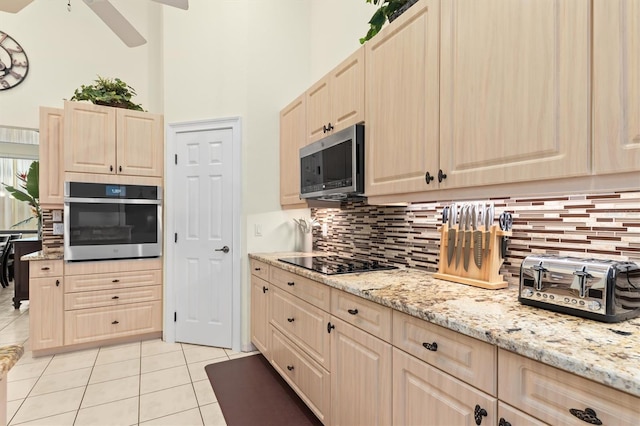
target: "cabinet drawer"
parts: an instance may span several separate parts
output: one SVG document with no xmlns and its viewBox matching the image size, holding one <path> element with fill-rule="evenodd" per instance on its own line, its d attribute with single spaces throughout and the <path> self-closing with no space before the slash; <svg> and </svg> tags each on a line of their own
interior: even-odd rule
<svg viewBox="0 0 640 426">
<path fill-rule="evenodd" d="M 330 336 L 326 329 L 330 317 L 328 313 L 312 305 L 301 300 L 277 287 L 271 286 L 272 295 L 270 300 L 271 306 L 270 322 L 314 359 L 325 368 L 329 370 L 330 362 Z"/>
<path fill-rule="evenodd" d="M 97 291 L 71 293 L 65 294 L 64 303 L 64 308 L 66 311 L 71 310 L 109 306 L 117 306 L 130 303 L 149 302 L 147 301 L 161 300 L 162 296 L 162 286 L 156 285 L 154 286 L 149 286 Z"/>
<path fill-rule="evenodd" d="M 63 273 L 63 260 L 40 260 L 36 261 L 31 261 L 29 269 L 29 278 L 41 278 L 54 276 L 58 276 L 62 277 Z"/>
<path fill-rule="evenodd" d="M 490 425 L 497 425 L 497 400 L 494 398 L 426 363 L 395 348 L 393 348 L 393 391 L 394 425 L 471 425 L 475 424 Z M 477 407 L 486 411 L 486 416 L 481 417 L 481 423 L 474 421 L 474 416 Z"/>
<path fill-rule="evenodd" d="M 251 274 L 259 277 L 264 280 L 269 280 L 269 264 L 253 259 L 251 259 L 250 262 Z"/>
<path fill-rule="evenodd" d="M 151 259 L 142 259 L 120 260 L 105 261 L 67 262 L 65 265 L 64 275 L 83 275 L 90 274 L 113 273 L 134 271 L 155 270 L 162 270 L 162 258 L 153 258 Z"/>
<path fill-rule="evenodd" d="M 390 343 L 392 327 L 391 325 L 392 317 L 392 310 L 389 308 L 348 293 L 339 290 L 331 289 L 331 314 L 370 333 L 379 338 Z"/>
<path fill-rule="evenodd" d="M 88 342 L 160 331 L 162 330 L 162 301 L 137 303 L 116 307 L 106 307 L 68 311 L 64 315 L 64 341 L 66 345 Z"/>
<path fill-rule="evenodd" d="M 274 327 L 270 325 L 271 337 L 271 363 L 280 374 L 291 386 L 306 404 L 323 423 L 327 424 L 330 413 L 330 374 L 323 368 L 298 348 L 288 339 Z"/>
<path fill-rule="evenodd" d="M 323 284 L 303 277 L 276 267 L 270 267 L 270 282 L 306 301 L 328 312 L 330 308 L 330 287 Z"/>
<path fill-rule="evenodd" d="M 161 270 L 153 270 L 149 271 L 138 271 L 100 274 L 69 276 L 65 276 L 65 293 L 96 290 L 119 289 L 129 287 L 140 286 L 159 285 L 162 283 L 161 278 Z"/>
<path fill-rule="evenodd" d="M 570 410 L 584 411 L 588 408 L 594 411 L 604 425 L 637 425 L 640 418 L 640 398 L 619 391 L 508 351 L 500 349 L 498 378 L 499 382 L 499 399 L 547 423 L 569 425 L 585 425 L 584 421 L 577 418 Z"/>
<path fill-rule="evenodd" d="M 498 403 L 498 419 L 499 425 L 504 425 L 508 424 L 520 426 L 543 426 L 548 425 L 500 401 Z"/>
<path fill-rule="evenodd" d="M 497 350 L 495 346 L 444 328 L 398 311 L 393 311 L 393 345 L 446 372 L 494 396 L 497 395 L 496 370 Z"/>
</svg>

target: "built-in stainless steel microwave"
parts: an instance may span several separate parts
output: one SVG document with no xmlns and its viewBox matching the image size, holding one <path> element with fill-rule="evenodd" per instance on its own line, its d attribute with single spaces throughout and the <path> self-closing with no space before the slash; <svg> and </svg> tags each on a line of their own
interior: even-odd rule
<svg viewBox="0 0 640 426">
<path fill-rule="evenodd" d="M 64 258 L 68 261 L 110 259 L 157 257 L 162 254 L 162 189 L 157 186 L 109 184 L 77 182 L 66 182 L 64 204 Z"/>
<path fill-rule="evenodd" d="M 301 191 L 301 198 L 309 198 L 325 200 L 340 200 L 355 196 L 362 196 L 364 192 L 364 125 L 357 124 L 335 133 L 300 149 Z"/>
</svg>

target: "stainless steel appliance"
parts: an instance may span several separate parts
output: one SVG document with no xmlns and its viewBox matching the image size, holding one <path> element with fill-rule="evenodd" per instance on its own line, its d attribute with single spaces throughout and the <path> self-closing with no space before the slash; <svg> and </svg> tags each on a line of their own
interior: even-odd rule
<svg viewBox="0 0 640 426">
<path fill-rule="evenodd" d="M 354 125 L 333 134 L 300 149 L 301 183 L 301 198 L 310 198 L 324 200 L 340 200 L 364 195 L 364 125 Z"/>
<path fill-rule="evenodd" d="M 294 257 L 280 258 L 277 260 L 328 275 L 365 272 L 382 270 L 397 269 L 396 266 L 383 263 L 377 260 L 371 260 L 351 258 L 331 255 L 323 255 L 319 256 Z"/>
<path fill-rule="evenodd" d="M 69 261 L 107 259 L 159 257 L 162 253 L 162 189 L 157 186 L 109 184 L 74 182 L 66 182 L 64 204 L 64 258 Z"/>
<path fill-rule="evenodd" d="M 525 258 L 520 268 L 519 299 L 521 303 L 605 322 L 616 322 L 635 317 L 640 315 L 640 266 L 634 262 L 576 258 L 545 255 L 533 255 Z"/>
</svg>

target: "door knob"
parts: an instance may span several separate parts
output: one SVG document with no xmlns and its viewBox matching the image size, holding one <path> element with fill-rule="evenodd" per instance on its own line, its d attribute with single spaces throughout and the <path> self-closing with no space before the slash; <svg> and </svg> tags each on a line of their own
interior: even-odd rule
<svg viewBox="0 0 640 426">
<path fill-rule="evenodd" d="M 215 251 L 222 251 L 224 253 L 228 253 L 230 251 L 229 247 L 225 245 L 224 247 L 223 245 L 223 247 L 219 249 L 215 249 Z"/>
</svg>

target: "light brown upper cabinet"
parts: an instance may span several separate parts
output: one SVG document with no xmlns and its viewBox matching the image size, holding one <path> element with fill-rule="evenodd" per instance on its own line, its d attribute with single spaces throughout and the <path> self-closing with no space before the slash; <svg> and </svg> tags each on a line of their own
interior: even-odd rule
<svg viewBox="0 0 640 426">
<path fill-rule="evenodd" d="M 300 168 L 299 149 L 305 145 L 306 138 L 305 135 L 305 95 L 303 94 L 297 98 L 280 111 L 280 200 L 281 206 L 288 208 L 301 208 L 306 207 L 306 202 L 300 199 Z"/>
<path fill-rule="evenodd" d="M 586 175 L 589 169 L 590 19 L 590 0 L 567 1 L 557 0 L 532 1 L 492 0 L 442 0 L 440 108 L 440 167 L 448 177 L 439 186 L 445 188 L 473 186 Z"/>
<path fill-rule="evenodd" d="M 315 141 L 327 135 L 363 121 L 364 117 L 364 82 L 365 78 L 364 69 L 364 47 L 361 47 L 324 77 L 306 91 L 306 118 L 307 122 L 306 133 L 306 145 Z"/>
<path fill-rule="evenodd" d="M 365 138 L 366 173 L 365 193 L 369 196 L 422 191 L 430 188 L 437 189 L 437 184 L 430 178 L 438 172 L 439 134 L 439 27 L 440 21 L 439 0 L 421 0 L 365 44 L 366 52 L 366 121 Z M 427 171 L 429 177 L 427 186 Z"/>
<path fill-rule="evenodd" d="M 86 103 L 65 101 L 65 122 L 64 145 L 65 171 L 72 172 L 162 177 L 164 148 L 163 127 L 163 117 L 160 115 L 118 108 L 99 106 Z"/>
<path fill-rule="evenodd" d="M 61 208 L 64 201 L 64 170 L 61 166 L 64 162 L 64 150 L 63 146 L 64 126 L 64 110 L 59 108 L 40 107 L 39 128 L 39 136 L 40 140 L 39 147 L 39 170 L 40 174 L 39 183 L 39 198 L 41 206 L 56 208 Z"/>
<path fill-rule="evenodd" d="M 640 170 L 640 0 L 594 0 L 593 23 L 593 93 L 594 143 L 593 158 L 594 170 L 597 174 Z"/>
</svg>

